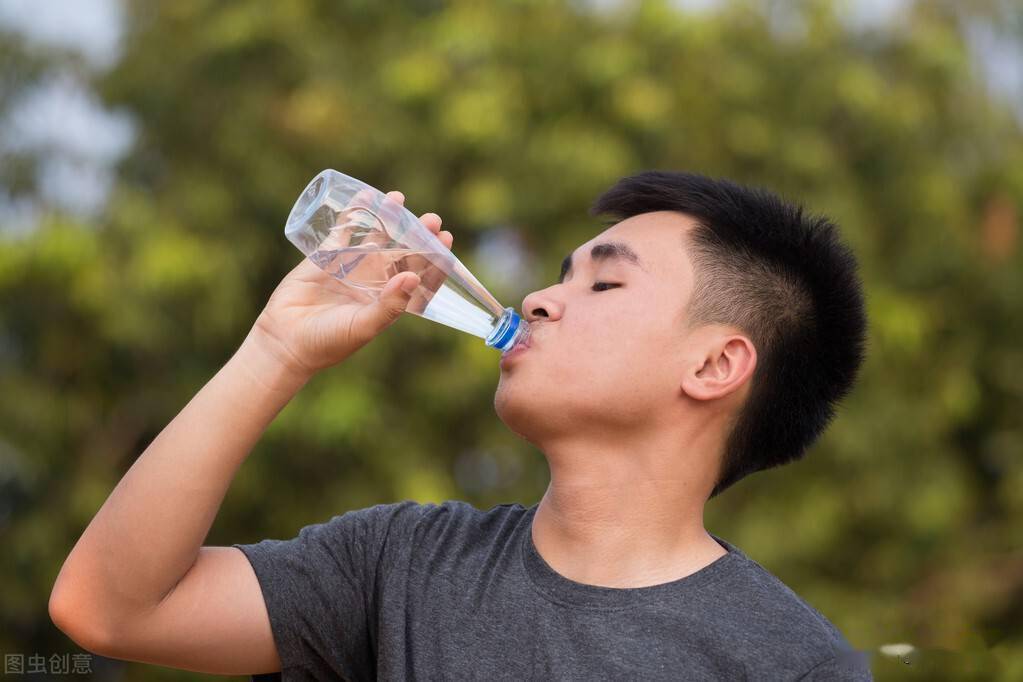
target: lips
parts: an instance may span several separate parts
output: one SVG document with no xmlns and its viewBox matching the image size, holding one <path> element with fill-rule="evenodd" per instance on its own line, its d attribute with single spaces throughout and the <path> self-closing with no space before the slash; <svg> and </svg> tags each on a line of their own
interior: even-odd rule
<svg viewBox="0 0 1023 682">
<path fill-rule="evenodd" d="M 501 358 L 501 367 L 505 366 L 506 360 L 517 357 L 533 346 L 535 335 L 537 329 L 537 325 L 531 325 L 526 328 L 526 332 L 520 340 L 509 350 L 504 353 Z"/>
<path fill-rule="evenodd" d="M 503 356 L 506 357 L 521 354 L 530 348 L 530 345 L 527 343 L 518 343 L 510 350 Z"/>
<path fill-rule="evenodd" d="M 530 346 L 528 342 L 515 344 L 515 346 L 501 357 L 500 364 L 501 368 L 505 368 L 527 352 Z"/>
<path fill-rule="evenodd" d="M 531 347 L 533 342 L 537 327 L 531 325 L 527 328 L 527 332 L 522 340 L 515 346 Z"/>
</svg>

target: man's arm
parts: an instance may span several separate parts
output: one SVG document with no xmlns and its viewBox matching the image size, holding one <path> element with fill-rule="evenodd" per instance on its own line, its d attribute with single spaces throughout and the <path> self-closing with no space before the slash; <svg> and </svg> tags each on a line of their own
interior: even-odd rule
<svg viewBox="0 0 1023 682">
<path fill-rule="evenodd" d="M 235 354 L 148 447 L 121 480 L 83 534 L 62 567 L 49 601 L 50 614 L 57 626 L 85 648 L 104 655 L 223 674 L 277 671 L 280 665 L 260 588 L 249 562 L 237 548 L 201 547 L 236 471 L 275 416 L 309 379 L 283 366 L 250 334 Z"/>
<path fill-rule="evenodd" d="M 389 278 L 376 299 L 368 302 L 305 258 L 278 285 L 239 350 L 156 438 L 123 477 L 81 537 L 62 567 L 48 604 L 53 621 L 83 647 L 107 656 L 222 674 L 273 672 L 281 667 L 261 589 L 247 558 L 237 548 L 201 547 L 235 473 L 271 421 L 315 372 L 341 363 L 393 323 L 407 307 L 422 283 L 417 273 L 405 270 Z M 427 213 L 419 219 L 449 249 L 453 240 L 435 213 Z M 405 201 L 400 191 L 386 195 L 395 206 Z"/>
</svg>

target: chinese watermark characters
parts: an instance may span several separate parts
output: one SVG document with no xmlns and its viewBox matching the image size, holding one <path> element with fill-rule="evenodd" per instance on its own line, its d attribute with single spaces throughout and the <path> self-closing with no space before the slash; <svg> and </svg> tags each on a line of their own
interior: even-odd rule
<svg viewBox="0 0 1023 682">
<path fill-rule="evenodd" d="M 37 674 L 63 675 L 78 674 L 92 674 L 92 655 L 87 653 L 63 654 L 54 653 L 48 657 L 39 653 L 34 653 L 27 655 L 20 653 L 4 653 L 4 675 Z"/>
</svg>

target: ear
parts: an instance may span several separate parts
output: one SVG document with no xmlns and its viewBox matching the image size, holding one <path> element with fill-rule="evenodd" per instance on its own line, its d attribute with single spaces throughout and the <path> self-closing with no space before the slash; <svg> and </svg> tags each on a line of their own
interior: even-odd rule
<svg viewBox="0 0 1023 682">
<path fill-rule="evenodd" d="M 696 356 L 686 369 L 682 379 L 681 388 L 689 396 L 698 400 L 708 400 L 721 398 L 741 389 L 751 378 L 755 368 L 757 359 L 755 347 L 748 337 L 740 334 L 716 335 L 709 338 L 702 354 Z"/>
</svg>

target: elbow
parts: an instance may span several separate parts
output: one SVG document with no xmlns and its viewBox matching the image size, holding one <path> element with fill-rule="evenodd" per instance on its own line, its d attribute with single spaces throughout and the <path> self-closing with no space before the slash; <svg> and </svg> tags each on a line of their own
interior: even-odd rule
<svg viewBox="0 0 1023 682">
<path fill-rule="evenodd" d="M 97 655 L 108 656 L 112 639 L 108 634 L 108 630 L 102 626 L 101 615 L 96 610 L 89 607 L 69 586 L 65 577 L 60 576 L 50 594 L 48 605 L 49 616 L 54 625 L 78 645 L 84 649 Z"/>
</svg>

